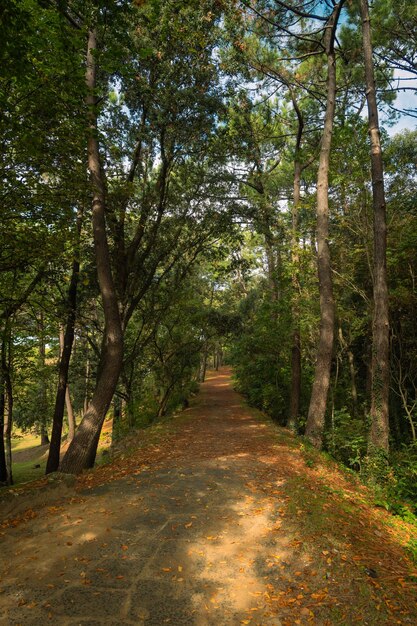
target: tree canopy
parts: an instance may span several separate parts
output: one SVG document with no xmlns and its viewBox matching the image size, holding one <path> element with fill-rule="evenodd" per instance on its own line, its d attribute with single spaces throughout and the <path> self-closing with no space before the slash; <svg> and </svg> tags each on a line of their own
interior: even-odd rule
<svg viewBox="0 0 417 626">
<path fill-rule="evenodd" d="M 0 482 L 13 483 L 11 440 L 14 426 L 51 437 L 47 470 L 77 473 L 93 466 L 104 420 L 112 416 L 114 439 L 187 403 L 210 365 L 232 364 L 237 387 L 250 402 L 356 471 L 385 481 L 392 463 L 408 491 L 416 472 L 417 387 L 415 322 L 417 261 L 415 88 L 416 8 L 408 3 L 385 0 L 274 2 L 267 0 L 96 1 L 12 0 L 1 11 L 0 129 L 1 133 L 0 319 L 1 355 L 0 382 Z M 410 128 L 396 134 L 395 123 L 405 119 Z"/>
</svg>

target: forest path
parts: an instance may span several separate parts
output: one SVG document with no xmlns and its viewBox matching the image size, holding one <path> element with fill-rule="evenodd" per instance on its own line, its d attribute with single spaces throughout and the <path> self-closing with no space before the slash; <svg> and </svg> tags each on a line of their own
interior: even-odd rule
<svg viewBox="0 0 417 626">
<path fill-rule="evenodd" d="M 416 587 L 410 576 L 411 569 L 399 542 L 408 533 L 405 526 L 398 527 L 386 513 L 367 506 L 363 491 L 313 451 L 305 452 L 294 437 L 245 404 L 232 387 L 228 369 L 210 374 L 191 407 L 172 420 L 172 427 L 156 427 L 135 453 L 81 477 L 59 502 L 46 497 L 42 507 L 8 519 L 1 525 L 0 625 L 38 626 L 42 624 L 95 626 L 129 624 L 143 626 L 219 626 L 248 624 L 252 626 L 307 624 L 417 624 Z"/>
</svg>

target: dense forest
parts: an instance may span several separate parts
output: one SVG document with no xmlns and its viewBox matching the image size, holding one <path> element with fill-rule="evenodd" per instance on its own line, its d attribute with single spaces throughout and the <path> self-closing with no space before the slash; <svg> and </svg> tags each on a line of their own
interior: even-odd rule
<svg viewBox="0 0 417 626">
<path fill-rule="evenodd" d="M 13 485 L 12 432 L 35 431 L 49 447 L 46 472 L 78 473 L 94 465 L 105 416 L 113 417 L 113 440 L 186 404 L 207 370 L 226 362 L 233 367 L 237 389 L 254 405 L 361 475 L 390 485 L 398 497 L 417 503 L 417 313 L 416 112 L 412 105 L 417 76 L 417 5 L 401 0 L 167 0 L 106 1 L 11 0 L 1 8 L 1 109 L 0 384 L 0 482 Z"/>
</svg>

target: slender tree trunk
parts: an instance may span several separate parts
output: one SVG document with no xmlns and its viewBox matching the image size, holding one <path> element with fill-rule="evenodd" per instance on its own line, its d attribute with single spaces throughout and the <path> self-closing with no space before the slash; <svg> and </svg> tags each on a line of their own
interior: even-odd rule
<svg viewBox="0 0 417 626">
<path fill-rule="evenodd" d="M 267 269 L 268 281 L 272 300 L 276 303 L 279 299 L 279 289 L 277 260 L 275 256 L 275 252 L 274 239 L 269 225 L 268 223 L 263 226 L 265 232 L 264 234 L 265 250 L 267 265 Z"/>
<path fill-rule="evenodd" d="M 75 326 L 77 289 L 79 270 L 79 261 L 74 259 L 71 278 L 68 294 L 68 314 L 65 332 L 61 326 L 59 330 L 60 352 L 60 357 L 58 377 L 58 386 L 56 396 L 50 445 L 48 458 L 46 468 L 46 474 L 57 471 L 59 466 L 64 410 L 65 404 L 67 407 L 67 412 L 69 428 L 68 438 L 72 441 L 75 431 L 75 424 L 73 411 L 69 393 L 68 380 L 68 374 L 74 338 L 74 332 Z"/>
<path fill-rule="evenodd" d="M 207 366 L 208 352 L 207 342 L 205 342 L 201 358 L 200 373 L 199 379 L 200 383 L 205 381 Z"/>
<path fill-rule="evenodd" d="M 0 484 L 7 484 L 8 480 L 8 476 L 5 443 L 6 399 L 4 367 L 4 344 L 6 335 L 7 321 L 2 332 L 2 338 L 0 360 L 0 438 Z"/>
<path fill-rule="evenodd" d="M 67 385 L 65 397 L 65 404 L 67 413 L 68 429 L 67 442 L 71 442 L 75 435 L 76 425 L 75 415 L 71 399 L 69 386 Z"/>
<path fill-rule="evenodd" d="M 121 399 L 115 394 L 113 401 L 113 411 L 112 434 L 112 445 L 116 441 L 118 433 L 120 426 L 122 414 L 121 409 Z"/>
<path fill-rule="evenodd" d="M 5 413 L 5 404 L 4 381 L 3 376 L 1 376 L 0 408 L 0 484 L 7 484 L 8 475 L 7 470 L 4 437 Z"/>
<path fill-rule="evenodd" d="M 78 473 L 94 464 L 100 434 L 105 417 L 111 403 L 121 371 L 123 358 L 123 337 L 117 297 L 112 274 L 109 247 L 106 232 L 105 207 L 106 197 L 105 178 L 100 161 L 100 152 L 97 131 L 96 94 L 95 96 L 97 67 L 96 62 L 97 43 L 95 30 L 90 30 L 88 36 L 86 80 L 88 91 L 87 99 L 89 127 L 88 148 L 88 162 L 92 191 L 92 222 L 98 282 L 100 287 L 105 323 L 97 382 L 90 404 L 61 463 L 61 472 Z"/>
<path fill-rule="evenodd" d="M 46 424 L 42 421 L 40 427 L 41 446 L 48 445 L 50 442 L 47 430 Z"/>
<path fill-rule="evenodd" d="M 356 373 L 355 368 L 354 357 L 353 353 L 349 347 L 347 353 L 348 357 L 351 385 L 352 409 L 352 416 L 355 417 L 358 411 L 358 398 L 356 380 Z"/>
<path fill-rule="evenodd" d="M 324 427 L 330 377 L 334 338 L 334 329 L 335 309 L 333 293 L 330 252 L 328 239 L 329 233 L 329 204 L 328 193 L 329 165 L 335 109 L 336 79 L 336 61 L 334 47 L 334 41 L 339 15 L 343 4 L 342 0 L 335 8 L 326 26 L 325 43 L 328 66 L 327 81 L 327 99 L 323 133 L 321 145 L 317 183 L 317 259 L 320 299 L 320 334 L 313 385 L 306 426 L 306 435 L 315 447 L 321 448 Z"/>
<path fill-rule="evenodd" d="M 287 426 L 296 432 L 298 425 L 301 390 L 301 345 L 299 300 L 300 296 L 299 265 L 298 237 L 299 219 L 299 208 L 301 197 L 301 182 L 302 166 L 300 160 L 300 152 L 304 123 L 301 111 L 292 92 L 291 91 L 292 102 L 297 115 L 298 125 L 294 163 L 293 199 L 292 214 L 291 247 L 291 254 L 292 268 L 291 272 L 292 292 L 292 338 L 291 361 L 291 377 L 290 410 Z"/>
<path fill-rule="evenodd" d="M 12 485 L 13 483 L 12 460 L 12 446 L 11 441 L 12 437 L 13 417 L 13 390 L 9 371 L 5 376 L 6 388 L 6 410 L 5 415 L 6 417 L 4 427 L 5 445 L 7 472 L 7 484 Z"/>
<path fill-rule="evenodd" d="M 371 147 L 371 160 L 374 227 L 373 297 L 374 301 L 373 322 L 372 357 L 371 410 L 370 409 L 371 423 L 368 445 L 368 452 L 372 454 L 380 450 L 388 454 L 389 446 L 389 326 L 388 293 L 386 258 L 386 241 L 387 237 L 386 210 L 383 170 L 383 160 L 381 148 L 372 51 L 370 19 L 368 0 L 360 0 L 366 85 L 366 93 L 368 109 L 368 122 Z"/>
<path fill-rule="evenodd" d="M 45 369 L 45 339 L 44 318 L 43 311 L 41 311 L 38 323 L 39 341 L 39 367 L 40 371 L 39 384 L 39 400 L 40 422 L 40 436 L 41 440 L 40 444 L 41 446 L 49 444 L 49 439 L 46 426 L 48 410 L 47 387 L 45 377 L 46 374 Z"/>
<path fill-rule="evenodd" d="M 89 357 L 87 356 L 85 367 L 85 387 L 84 398 L 83 409 L 84 413 L 87 411 L 90 400 L 90 375 L 91 365 Z"/>
<path fill-rule="evenodd" d="M 292 217 L 292 248 L 291 252 L 292 260 L 292 327 L 291 372 L 291 381 L 290 412 L 287 426 L 293 430 L 297 429 L 298 424 L 301 390 L 301 346 L 300 323 L 299 300 L 299 264 L 298 241 L 297 235 L 298 229 L 298 211 L 300 200 L 301 165 L 296 155 L 294 175 L 294 191 Z"/>
<path fill-rule="evenodd" d="M 11 366 L 11 361 L 10 348 L 11 340 L 10 319 L 6 319 L 2 340 L 1 353 L 1 364 L 3 383 L 3 391 L 2 395 L 1 406 L 3 425 L 4 448 L 5 454 L 6 476 L 6 482 L 9 486 L 13 484 L 12 459 L 12 447 L 11 443 L 13 420 L 13 390 L 10 370 Z"/>
<path fill-rule="evenodd" d="M 82 214 L 80 210 L 77 216 L 77 239 L 76 246 L 67 298 L 67 318 L 65 331 L 60 327 L 60 357 L 58 377 L 58 386 L 56 395 L 50 446 L 46 469 L 46 474 L 58 470 L 60 459 L 60 452 L 64 411 L 66 405 L 69 430 L 68 431 L 68 442 L 73 440 L 75 433 L 75 420 L 69 392 L 68 381 L 68 377 L 70 362 L 74 341 L 74 337 L 77 303 L 77 296 L 79 277 L 80 264 L 79 259 L 79 242 L 81 233 L 82 219 Z"/>
</svg>

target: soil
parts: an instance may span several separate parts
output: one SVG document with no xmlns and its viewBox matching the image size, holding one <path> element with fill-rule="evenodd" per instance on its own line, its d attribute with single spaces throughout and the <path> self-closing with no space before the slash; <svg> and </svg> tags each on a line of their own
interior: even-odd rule
<svg viewBox="0 0 417 626">
<path fill-rule="evenodd" d="M 267 417 L 249 407 L 233 389 L 229 369 L 212 372 L 189 408 L 165 424 L 152 427 L 130 442 L 133 452 L 126 451 L 108 464 L 76 479 L 55 475 L 21 491 L 12 491 L 2 503 L 0 586 L 0 624 L 37 626 L 41 624 L 97 626 L 102 624 L 223 626 L 245 624 L 256 626 L 307 624 L 330 625 L 371 624 L 417 624 L 417 574 L 402 546 L 415 536 L 413 528 L 368 504 L 370 493 L 326 458 L 309 449 L 285 429 L 278 428 Z"/>
</svg>

